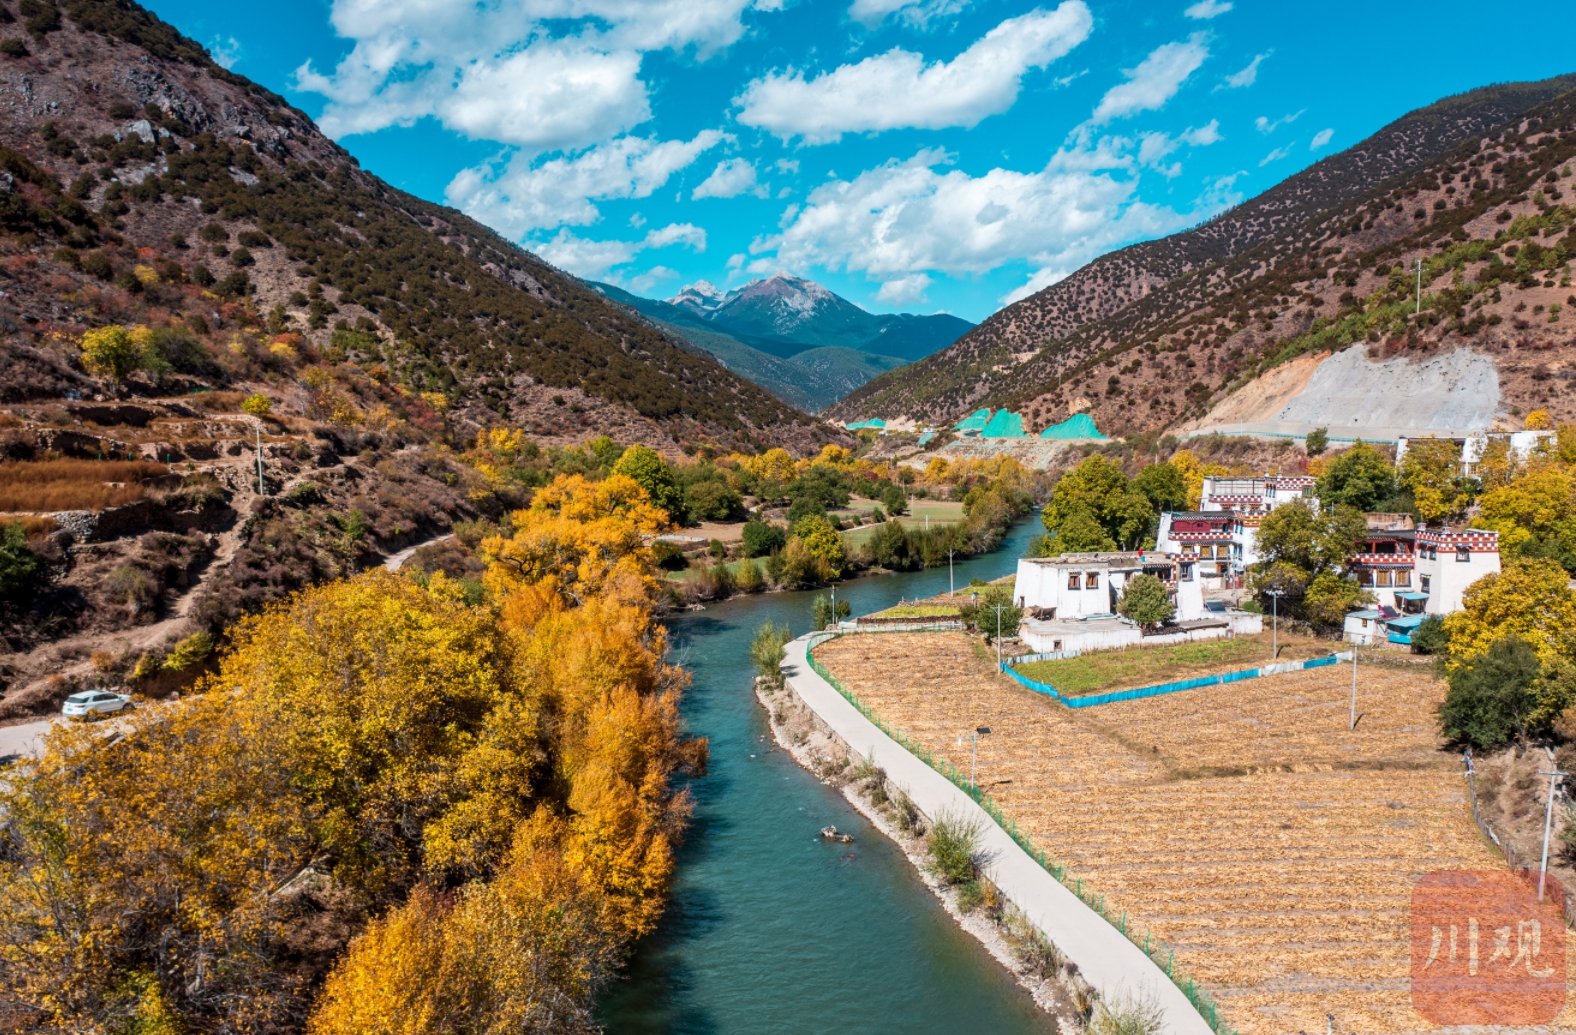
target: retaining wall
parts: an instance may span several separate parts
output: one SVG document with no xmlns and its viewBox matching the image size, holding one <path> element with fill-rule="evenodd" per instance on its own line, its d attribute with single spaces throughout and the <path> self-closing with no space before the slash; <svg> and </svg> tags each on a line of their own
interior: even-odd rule
<svg viewBox="0 0 1576 1035">
<path fill-rule="evenodd" d="M 1228 1033 L 1211 998 L 1189 978 L 1175 972 L 1174 954 L 1133 928 L 1125 913 L 1116 918 L 1105 913 L 1103 896 L 1085 895 L 1079 879 L 1032 842 L 993 800 L 956 769 L 886 723 L 811 655 L 812 648 L 840 634 L 840 630 L 809 634 L 788 644 L 782 672 L 793 691 L 853 750 L 872 758 L 931 821 L 946 814 L 980 822 L 982 830 L 980 852 L 987 874 L 1005 896 L 1076 965 L 1087 980 L 1109 1000 L 1135 993 L 1152 995 L 1162 1008 L 1164 1035 L 1208 1035 L 1212 1032 Z"/>
</svg>

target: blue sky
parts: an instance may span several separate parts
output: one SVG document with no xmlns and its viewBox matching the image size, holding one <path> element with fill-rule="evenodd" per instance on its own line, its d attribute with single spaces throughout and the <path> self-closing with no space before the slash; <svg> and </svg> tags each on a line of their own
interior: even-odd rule
<svg viewBox="0 0 1576 1035">
<path fill-rule="evenodd" d="M 1410 109 L 1488 82 L 1543 78 L 1576 69 L 1566 46 L 1533 45 L 1525 19 L 1496 17 L 1480 4 L 1446 0 L 1428 7 L 1336 1 L 1313 7 L 1251 0 L 1181 2 L 960 0 L 278 0 L 265 4 L 154 0 L 147 5 L 239 72 L 287 96 L 376 174 L 408 192 L 456 206 L 570 271 L 662 298 L 701 278 L 727 288 L 780 269 L 814 279 L 872 311 L 951 312 L 975 321 L 1114 247 L 1188 227 L 1353 143 Z M 1576 5 L 1549 5 L 1537 13 L 1536 40 L 1569 40 L 1576 31 Z"/>
</svg>

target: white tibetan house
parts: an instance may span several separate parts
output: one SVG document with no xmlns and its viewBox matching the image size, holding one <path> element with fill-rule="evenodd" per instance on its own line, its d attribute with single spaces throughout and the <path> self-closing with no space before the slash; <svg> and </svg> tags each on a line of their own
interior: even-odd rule
<svg viewBox="0 0 1576 1035">
<path fill-rule="evenodd" d="M 1036 653 L 1056 653 L 1136 646 L 1149 646 L 1261 632 L 1261 615 L 1206 607 L 1196 557 L 1155 551 L 1130 552 L 1075 553 L 1046 558 L 1024 558 L 1019 561 L 1015 585 L 1018 604 L 1025 610 L 1018 637 Z M 1136 624 L 1116 613 L 1118 601 L 1129 580 L 1141 572 L 1153 575 L 1166 584 L 1177 610 L 1173 621 L 1146 635 Z"/>
</svg>

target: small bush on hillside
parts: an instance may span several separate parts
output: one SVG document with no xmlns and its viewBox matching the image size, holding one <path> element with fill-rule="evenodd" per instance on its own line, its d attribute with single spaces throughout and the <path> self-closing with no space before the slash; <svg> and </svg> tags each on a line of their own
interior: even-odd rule
<svg viewBox="0 0 1576 1035">
<path fill-rule="evenodd" d="M 20 598 L 31 592 L 41 559 L 26 545 L 26 534 L 21 522 L 13 521 L 0 526 L 0 598 Z"/>
</svg>

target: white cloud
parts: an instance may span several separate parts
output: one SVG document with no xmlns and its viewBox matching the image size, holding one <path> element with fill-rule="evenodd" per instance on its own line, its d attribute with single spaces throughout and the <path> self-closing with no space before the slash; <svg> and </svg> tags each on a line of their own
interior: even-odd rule
<svg viewBox="0 0 1576 1035">
<path fill-rule="evenodd" d="M 296 88 L 329 98 L 318 123 L 334 138 L 437 117 L 445 127 L 470 136 L 517 146 L 532 155 L 589 146 L 640 124 L 650 117 L 649 97 L 639 72 L 643 53 L 657 49 L 691 50 L 702 57 L 737 40 L 744 32 L 742 17 L 752 0 L 505 0 L 495 3 L 456 4 L 430 0 L 334 0 L 331 21 L 339 35 L 355 45 L 329 74 L 320 73 L 307 61 L 296 72 Z"/>
<path fill-rule="evenodd" d="M 1259 66 L 1271 54 L 1267 52 L 1255 55 L 1251 62 L 1241 70 L 1226 77 L 1222 85 L 1216 88 L 1243 88 L 1253 86 L 1256 82 Z"/>
<path fill-rule="evenodd" d="M 772 72 L 749 83 L 735 102 L 740 108 L 739 122 L 767 130 L 785 140 L 800 136 L 809 144 L 836 142 L 844 133 L 907 128 L 972 127 L 988 116 L 1006 111 L 1017 99 L 1023 75 L 1030 69 L 1044 67 L 1086 40 L 1094 20 L 1083 0 L 1064 0 L 1053 12 L 1037 11 L 1004 21 L 950 62 L 925 63 L 922 55 L 898 48 L 808 79 L 799 71 Z"/>
<path fill-rule="evenodd" d="M 805 205 L 784 219 L 781 233 L 755 242 L 751 252 L 776 254 L 757 263 L 861 272 L 886 284 L 933 272 L 957 274 L 981 273 L 1025 259 L 1040 270 L 1039 280 L 1066 274 L 1107 249 L 1129 241 L 1168 232 L 1197 221 L 1198 214 L 1183 215 L 1136 199 L 1136 179 L 1112 177 L 1110 169 L 1132 170 L 1134 158 L 1118 153 L 1114 145 L 1102 151 L 1060 152 L 1041 172 L 1025 173 L 997 168 L 977 177 L 944 168 L 952 158 L 940 150 L 924 150 L 908 161 L 893 160 L 847 181 L 835 180 L 812 190 Z M 915 280 L 884 291 L 912 291 Z"/>
<path fill-rule="evenodd" d="M 800 168 L 800 163 L 798 160 L 784 159 L 779 159 L 774 163 L 775 167 L 779 172 L 791 175 L 797 175 Z"/>
<path fill-rule="evenodd" d="M 1209 20 L 1233 10 L 1234 4 L 1225 0 L 1201 0 L 1185 9 L 1184 13 L 1187 17 L 1198 20 Z"/>
<path fill-rule="evenodd" d="M 1328 144 L 1333 137 L 1333 128 L 1325 128 L 1314 135 L 1310 143 L 1310 150 L 1317 150 Z"/>
<path fill-rule="evenodd" d="M 533 164 L 525 152 L 515 152 L 501 172 L 485 166 L 461 170 L 445 189 L 448 202 L 504 234 L 517 237 L 538 229 L 594 223 L 600 216 L 594 200 L 647 197 L 704 152 L 730 138 L 717 130 L 704 130 L 689 141 L 665 141 L 636 137 L 623 137 L 590 149 L 579 155 Z"/>
<path fill-rule="evenodd" d="M 1281 126 L 1295 122 L 1306 109 L 1286 115 L 1272 121 L 1264 116 L 1260 116 L 1255 119 L 1255 126 L 1259 132 L 1266 134 L 1272 133 Z"/>
<path fill-rule="evenodd" d="M 214 61 L 227 70 L 232 69 L 240 59 L 242 51 L 241 43 L 234 37 L 223 38 L 215 36 L 209 43 L 207 48 Z"/>
<path fill-rule="evenodd" d="M 1163 160 L 1183 146 L 1209 146 L 1222 140 L 1217 119 L 1201 127 L 1190 127 L 1174 137 L 1162 132 L 1145 133 L 1140 137 L 1136 160 L 1138 165 L 1155 169 L 1168 178 L 1173 178 L 1182 172 L 1180 163 L 1165 165 Z M 1109 138 L 1115 147 L 1126 138 Z"/>
<path fill-rule="evenodd" d="M 567 228 L 561 229 L 553 238 L 533 246 L 534 250 L 551 264 L 581 277 L 605 279 L 612 268 L 629 263 L 641 252 L 681 244 L 686 245 L 697 251 L 704 251 L 706 244 L 705 230 L 688 223 L 670 225 L 650 232 L 640 241 L 607 240 L 603 241 L 580 238 Z"/>
<path fill-rule="evenodd" d="M 854 0 L 848 12 L 850 18 L 872 29 L 880 25 L 886 18 L 895 14 L 900 20 L 924 29 L 931 21 L 959 13 L 969 5 L 969 0 Z"/>
<path fill-rule="evenodd" d="M 692 201 L 709 197 L 720 198 L 731 198 L 746 193 L 752 193 L 759 197 L 767 197 L 770 191 L 766 185 L 758 183 L 754 162 L 741 158 L 731 158 L 719 162 L 708 178 L 696 187 L 691 194 Z"/>
<path fill-rule="evenodd" d="M 918 273 L 897 278 L 884 282 L 876 294 L 876 300 L 887 304 L 898 305 L 925 301 L 925 291 L 933 282 L 929 275 Z"/>
<path fill-rule="evenodd" d="M 1091 117 L 1091 122 L 1097 125 L 1140 112 L 1160 108 L 1175 95 L 1185 81 L 1199 68 L 1209 55 L 1204 33 L 1194 33 L 1188 40 L 1165 44 L 1151 52 L 1136 68 L 1123 71 L 1128 81 L 1112 88 L 1104 96 Z"/>
<path fill-rule="evenodd" d="M 1258 163 L 1260 167 L 1285 158 L 1291 154 L 1294 145 L 1290 143 L 1282 147 L 1273 150 L 1268 154 Z"/>
<path fill-rule="evenodd" d="M 639 292 L 648 292 L 659 283 L 676 279 L 681 275 L 677 271 L 664 266 L 658 265 L 628 280 L 628 286 Z"/>
</svg>

